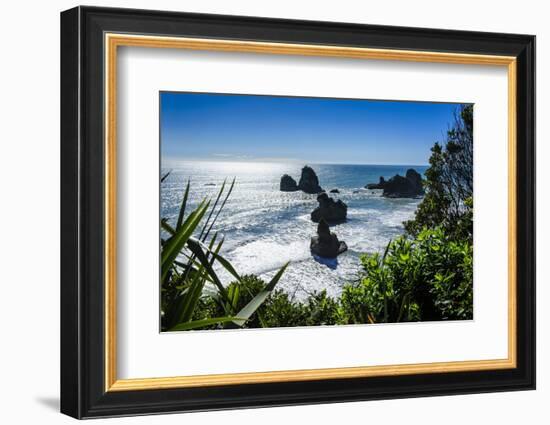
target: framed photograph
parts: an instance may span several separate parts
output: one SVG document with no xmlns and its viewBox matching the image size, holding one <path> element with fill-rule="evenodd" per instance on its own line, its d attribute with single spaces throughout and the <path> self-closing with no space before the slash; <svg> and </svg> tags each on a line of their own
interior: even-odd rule
<svg viewBox="0 0 550 425">
<path fill-rule="evenodd" d="M 79 418 L 535 389 L 535 36 L 86 7 L 78 7 L 61 13 L 61 250 L 61 412 Z"/>
</svg>

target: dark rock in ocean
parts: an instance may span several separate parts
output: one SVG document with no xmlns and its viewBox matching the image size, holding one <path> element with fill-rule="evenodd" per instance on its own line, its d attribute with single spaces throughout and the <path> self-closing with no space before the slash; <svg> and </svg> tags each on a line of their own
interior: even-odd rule
<svg viewBox="0 0 550 425">
<path fill-rule="evenodd" d="M 295 180 L 290 176 L 286 174 L 285 174 L 281 177 L 280 186 L 280 190 L 288 192 L 292 191 L 296 191 L 298 190 L 298 186 Z"/>
<path fill-rule="evenodd" d="M 317 236 L 312 236 L 310 244 L 310 249 L 313 254 L 325 258 L 335 258 L 340 254 L 344 252 L 348 249 L 346 243 L 338 240 L 336 234 L 332 233 L 327 223 L 323 218 L 319 222 L 317 230 Z"/>
<path fill-rule="evenodd" d="M 386 181 L 381 176 L 378 184 L 369 184 L 365 187 L 369 189 L 382 189 L 383 193 L 382 196 L 390 198 L 413 198 L 418 197 L 424 194 L 421 175 L 413 169 L 408 169 L 405 177 L 398 175 L 395 176 Z"/>
<path fill-rule="evenodd" d="M 323 219 L 328 223 L 332 224 L 344 222 L 347 217 L 347 205 L 341 200 L 336 201 L 323 192 L 317 196 L 317 201 L 319 202 L 319 206 L 311 213 L 311 218 L 313 222 L 319 222 Z"/>
<path fill-rule="evenodd" d="M 315 172 L 312 168 L 308 166 L 303 166 L 300 179 L 298 186 L 298 188 L 306 193 L 312 194 L 316 194 L 324 191 L 320 186 L 318 178 Z"/>
<path fill-rule="evenodd" d="M 383 189 L 386 182 L 383 176 L 380 176 L 379 181 L 379 183 L 375 183 L 367 184 L 365 187 L 365 188 L 370 189 Z"/>
<path fill-rule="evenodd" d="M 409 180 L 404 177 L 399 175 L 395 175 L 394 177 L 390 178 L 384 186 L 383 191 L 383 196 L 392 198 L 415 197 L 412 186 L 409 181 Z"/>
<path fill-rule="evenodd" d="M 331 190 L 330 189 L 330 193 L 340 193 L 340 191 L 336 188 Z"/>
<path fill-rule="evenodd" d="M 413 187 L 414 192 L 419 194 L 423 194 L 424 192 L 422 182 L 422 178 L 420 174 L 415 170 L 413 169 L 408 169 L 406 173 L 406 177 L 409 181 Z"/>
<path fill-rule="evenodd" d="M 383 192 L 383 196 L 393 198 L 412 198 L 420 196 L 424 194 L 424 191 L 422 185 L 422 179 L 419 173 L 417 173 L 413 168 L 406 171 L 406 178 L 399 175 L 394 176 L 384 185 Z"/>
</svg>

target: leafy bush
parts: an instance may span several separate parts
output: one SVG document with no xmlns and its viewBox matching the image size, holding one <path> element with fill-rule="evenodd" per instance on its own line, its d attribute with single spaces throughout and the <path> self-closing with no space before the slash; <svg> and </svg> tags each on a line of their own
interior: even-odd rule
<svg viewBox="0 0 550 425">
<path fill-rule="evenodd" d="M 247 328 L 278 327 L 288 327 L 339 324 L 339 305 L 338 301 L 327 296 L 326 291 L 314 293 L 303 302 L 292 299 L 287 293 L 281 290 L 276 290 L 271 292 L 269 296 L 257 310 L 250 317 L 243 326 Z M 267 284 L 255 275 L 242 276 L 241 281 L 235 281 L 226 287 L 229 294 L 239 294 L 234 308 L 239 309 L 246 305 L 255 295 L 266 289 Z M 224 311 L 217 294 L 201 298 L 199 306 L 194 316 L 197 321 L 207 317 L 216 317 L 221 315 Z M 230 323 L 212 324 L 208 329 L 232 328 Z"/>
<path fill-rule="evenodd" d="M 257 310 L 250 317 L 241 327 L 251 328 L 287 327 L 341 324 L 341 311 L 338 299 L 330 298 L 325 291 L 315 292 L 306 299 L 302 301 L 295 300 L 287 293 L 281 290 L 274 290 Z M 241 294 L 235 308 L 238 309 L 245 305 L 251 297 L 265 289 L 266 283 L 255 275 L 246 275 L 239 281 L 232 282 L 227 288 L 229 293 L 237 293 Z M 222 315 L 224 310 L 220 304 L 218 295 L 214 294 L 200 299 L 194 315 L 194 320 L 201 320 L 207 317 L 216 317 Z M 230 323 L 216 323 L 205 328 L 210 329 L 218 329 L 235 327 Z"/>
<path fill-rule="evenodd" d="M 360 283 L 356 285 L 347 285 L 342 293 L 341 304 L 345 323 L 363 323 L 471 319 L 473 315 L 473 272 L 472 263 L 473 252 L 471 243 L 451 240 L 444 232 L 442 228 L 433 229 L 424 229 L 412 240 L 402 236 L 390 242 L 383 257 L 377 253 L 364 255 L 361 259 L 363 269 Z"/>
<path fill-rule="evenodd" d="M 384 254 L 375 253 L 361 256 L 360 282 L 353 284 L 345 284 L 340 298 L 329 297 L 325 291 L 315 292 L 302 301 L 294 300 L 283 290 L 274 290 L 242 326 L 249 328 L 356 324 L 473 319 L 473 252 L 471 242 L 452 240 L 440 226 L 434 229 L 423 229 L 415 239 L 402 235 L 389 243 Z M 234 309 L 238 310 L 249 302 L 254 294 L 261 293 L 267 286 L 264 281 L 253 275 L 247 275 L 229 285 L 226 290 L 230 294 L 239 294 Z M 199 308 L 194 318 L 199 321 L 205 317 L 218 317 L 225 311 L 219 301 L 219 294 L 201 299 Z M 218 323 L 208 328 L 215 329 L 234 327 L 233 323 Z"/>
<path fill-rule="evenodd" d="M 342 318 L 340 304 L 338 299 L 335 299 L 328 296 L 325 290 L 317 292 L 309 296 L 305 305 L 307 315 L 306 326 L 319 325 L 331 325 L 342 324 Z"/>
<path fill-rule="evenodd" d="M 447 131 L 447 137 L 443 144 L 435 143 L 431 150 L 432 153 L 429 160 L 430 166 L 425 173 L 426 179 L 424 183 L 426 191 L 424 198 L 418 207 L 414 219 L 404 223 L 406 231 L 412 236 L 416 236 L 425 228 L 443 227 L 450 238 L 458 240 L 468 239 L 472 242 L 473 227 L 472 223 L 473 205 L 473 105 L 461 106 L 455 117 L 454 125 Z"/>
<path fill-rule="evenodd" d="M 255 296 L 265 290 L 267 284 L 255 275 L 242 275 L 240 281 L 235 281 L 229 284 L 226 289 L 228 295 L 231 300 L 231 308 L 236 311 L 240 310 L 250 303 Z M 199 320 L 205 317 L 215 317 L 223 315 L 226 307 L 221 297 L 216 293 L 202 297 L 199 307 L 195 313 L 195 318 Z M 249 319 L 241 326 L 246 328 L 250 327 L 254 328 L 261 327 L 260 316 L 256 312 L 249 317 Z M 232 324 L 220 323 L 209 327 L 211 329 L 232 327 Z M 264 304 L 270 302 L 271 297 L 264 301 Z M 259 310 L 264 310 L 261 306 Z"/>
<path fill-rule="evenodd" d="M 351 318 L 365 314 L 358 306 L 362 302 L 368 304 L 369 320 L 374 321 L 407 321 L 416 320 L 471 319 L 473 315 L 473 105 L 467 105 L 460 108 L 443 144 L 437 143 L 433 146 L 425 181 L 426 194 L 416 210 L 414 219 L 403 223 L 407 234 L 390 243 L 384 256 L 370 255 L 362 257 L 363 275 L 361 285 L 344 293 L 342 302 L 349 304 L 349 314 Z"/>
</svg>

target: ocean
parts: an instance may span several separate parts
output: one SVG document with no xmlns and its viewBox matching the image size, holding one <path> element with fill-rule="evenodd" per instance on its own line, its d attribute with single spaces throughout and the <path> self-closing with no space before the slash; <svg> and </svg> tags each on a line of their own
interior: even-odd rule
<svg viewBox="0 0 550 425">
<path fill-rule="evenodd" d="M 348 251 L 338 256 L 336 267 L 329 267 L 316 261 L 309 252 L 310 238 L 316 234 L 317 224 L 311 221 L 310 214 L 317 205 L 316 196 L 300 192 L 282 192 L 278 189 L 282 174 L 289 174 L 298 182 L 303 164 L 295 162 L 282 163 L 268 162 L 242 162 L 170 161 L 171 168 L 162 168 L 162 174 L 171 170 L 171 174 L 161 185 L 161 216 L 175 224 L 187 179 L 191 179 L 188 212 L 206 197 L 215 198 L 225 178 L 230 182 L 235 176 L 236 182 L 233 191 L 213 230 L 219 232 L 225 239 L 221 253 L 229 260 L 240 274 L 256 274 L 268 281 L 287 260 L 291 262 L 277 287 L 284 290 L 297 299 L 303 299 L 315 291 L 324 290 L 331 296 L 338 296 L 345 283 L 356 281 L 360 263 L 360 255 L 364 253 L 382 252 L 390 240 L 403 233 L 403 221 L 413 218 L 420 199 L 391 199 L 381 197 L 381 192 L 364 189 L 365 184 L 378 182 L 380 175 L 387 179 L 397 174 L 405 175 L 407 168 L 413 168 L 423 175 L 427 166 L 387 165 L 309 164 L 316 172 L 322 188 L 328 191 L 337 188 L 341 193 L 330 193 L 330 197 L 343 200 L 348 206 L 347 222 L 330 227 L 347 245 Z M 219 270 L 222 281 L 227 284 L 232 280 L 230 275 Z"/>
</svg>

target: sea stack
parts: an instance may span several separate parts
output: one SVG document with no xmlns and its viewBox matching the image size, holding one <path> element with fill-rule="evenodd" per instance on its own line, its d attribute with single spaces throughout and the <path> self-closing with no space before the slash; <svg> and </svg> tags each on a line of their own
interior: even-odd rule
<svg viewBox="0 0 550 425">
<path fill-rule="evenodd" d="M 413 169 L 408 169 L 405 177 L 397 174 L 388 180 L 387 181 L 382 177 L 380 177 L 379 183 L 373 183 L 365 185 L 367 189 L 382 189 L 383 191 L 382 196 L 390 198 L 415 198 L 423 195 L 424 191 L 421 177 L 419 173 Z"/>
<path fill-rule="evenodd" d="M 295 180 L 290 176 L 288 174 L 284 174 L 281 178 L 280 185 L 280 189 L 281 191 L 290 192 L 299 190 L 298 186 Z"/>
<path fill-rule="evenodd" d="M 371 183 L 366 185 L 365 188 L 370 189 L 383 189 L 386 182 L 383 176 L 380 176 L 379 181 L 379 183 Z"/>
<path fill-rule="evenodd" d="M 319 205 L 311 214 L 311 218 L 313 222 L 319 223 L 323 220 L 330 224 L 337 224 L 346 221 L 347 215 L 347 205 L 341 200 L 336 201 L 324 192 L 317 196 L 317 200 Z"/>
<path fill-rule="evenodd" d="M 406 173 L 406 178 L 410 183 L 414 192 L 420 195 L 423 195 L 424 193 L 421 175 L 415 170 L 413 169 L 408 169 Z"/>
<path fill-rule="evenodd" d="M 298 185 L 299 189 L 306 193 L 313 194 L 317 194 L 323 192 L 323 189 L 320 187 L 318 178 L 315 172 L 312 168 L 308 166 L 304 166 L 302 169 L 301 176 Z"/>
<path fill-rule="evenodd" d="M 331 232 L 328 224 L 323 218 L 319 222 L 317 229 L 317 235 L 311 238 L 310 249 L 313 254 L 325 258 L 335 258 L 340 254 L 344 252 L 348 249 L 346 243 L 343 241 L 339 241 L 337 235 Z"/>
</svg>

